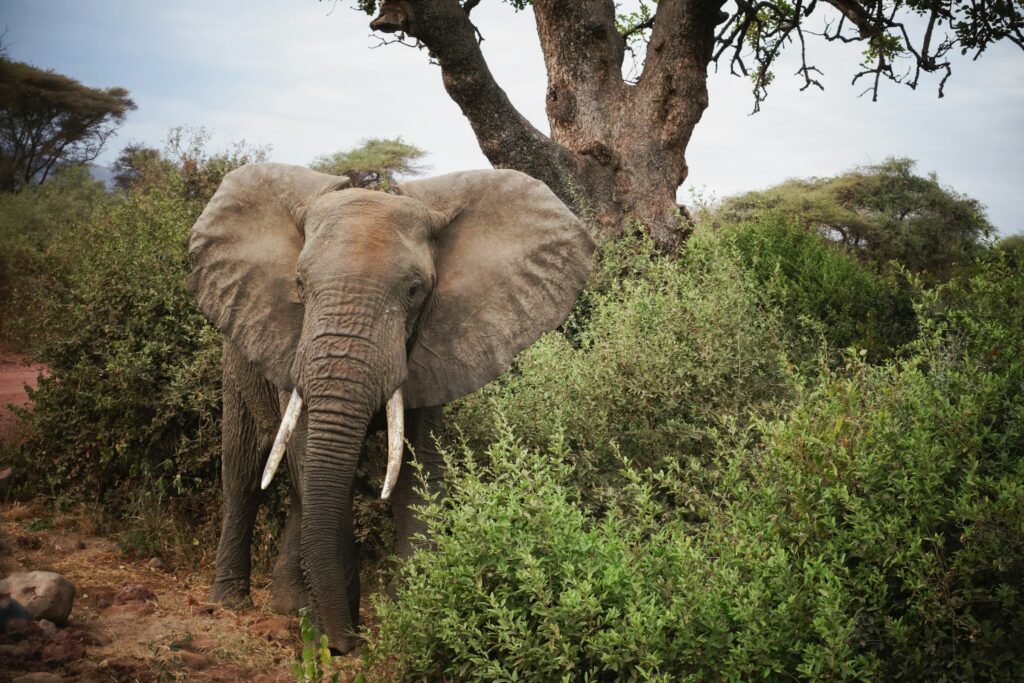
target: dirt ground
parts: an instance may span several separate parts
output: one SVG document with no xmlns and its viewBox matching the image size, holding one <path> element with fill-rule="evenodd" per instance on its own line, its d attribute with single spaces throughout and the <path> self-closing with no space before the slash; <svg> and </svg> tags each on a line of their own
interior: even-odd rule
<svg viewBox="0 0 1024 683">
<path fill-rule="evenodd" d="M 206 603 L 212 567 L 197 574 L 170 573 L 160 560 L 132 560 L 111 540 L 81 533 L 73 518 L 61 517 L 42 505 L 0 501 L 0 578 L 14 571 L 46 570 L 61 573 L 76 585 L 76 598 L 68 627 L 46 635 L 34 622 L 19 631 L 0 634 L 0 683 L 29 672 L 53 672 L 67 681 L 242 681 L 262 683 L 296 680 L 291 670 L 300 650 L 297 618 L 275 615 L 268 610 L 269 586 L 253 587 L 253 607 L 237 611 Z M 43 367 L 25 364 L 23 359 L 7 354 L 0 359 L 0 439 L 13 438 L 14 418 L 6 403 L 26 404 L 23 384 L 34 381 Z M 342 681 L 351 680 L 362 666 L 356 656 L 333 660 Z"/>
<path fill-rule="evenodd" d="M 16 418 L 8 404 L 23 406 L 28 404 L 28 398 L 24 388 L 26 384 L 35 386 L 39 374 L 45 370 L 45 366 L 28 362 L 26 358 L 18 354 L 8 353 L 0 349 L 0 438 L 4 438 L 13 428 Z"/>
</svg>

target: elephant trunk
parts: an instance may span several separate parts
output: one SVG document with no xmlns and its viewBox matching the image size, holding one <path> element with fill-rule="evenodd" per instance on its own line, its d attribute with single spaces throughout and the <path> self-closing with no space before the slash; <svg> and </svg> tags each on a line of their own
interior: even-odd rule
<svg viewBox="0 0 1024 683">
<path fill-rule="evenodd" d="M 331 647 L 343 653 L 355 646 L 355 634 L 359 621 L 359 574 L 355 559 L 352 513 L 353 482 L 367 427 L 372 411 L 368 403 L 311 395 L 308 404 L 309 416 L 303 484 L 303 511 L 301 535 L 301 553 L 311 604 L 321 629 L 328 637 Z M 349 382 L 341 381 L 338 386 L 343 387 Z"/>
<path fill-rule="evenodd" d="M 355 634 L 359 621 L 359 574 L 355 556 L 352 512 L 353 484 L 368 425 L 372 417 L 405 377 L 405 352 L 402 320 L 380 315 L 377 325 L 342 329 L 338 326 L 359 316 L 350 308 L 347 316 L 339 315 L 337 311 L 325 311 L 325 318 L 335 324 L 318 326 L 315 319 L 307 321 L 318 330 L 310 333 L 311 344 L 302 348 L 300 385 L 308 413 L 308 428 L 303 471 L 301 549 L 311 606 L 333 649 L 347 653 L 355 644 Z"/>
</svg>

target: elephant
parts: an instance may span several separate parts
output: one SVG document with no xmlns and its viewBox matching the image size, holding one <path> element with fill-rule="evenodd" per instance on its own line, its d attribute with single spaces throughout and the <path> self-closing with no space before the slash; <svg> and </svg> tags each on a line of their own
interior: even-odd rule
<svg viewBox="0 0 1024 683">
<path fill-rule="evenodd" d="M 402 182 L 392 193 L 351 187 L 347 178 L 290 165 L 260 162 L 229 172 L 189 233 L 191 268 L 186 284 L 205 316 L 221 331 L 224 341 L 222 446 L 223 521 L 211 598 L 222 602 L 248 599 L 251 537 L 261 490 L 286 451 L 293 495 L 273 573 L 274 608 L 290 610 L 306 602 L 334 652 L 346 653 L 358 644 L 359 575 L 354 552 L 352 512 L 353 482 L 368 430 L 387 413 L 388 464 L 382 497 L 390 497 L 399 557 L 409 556 L 424 526 L 412 510 L 425 496 L 443 495 L 443 464 L 434 438 L 443 430 L 443 404 L 482 386 L 507 370 L 514 356 L 565 319 L 587 279 L 594 243 L 583 223 L 541 182 L 514 170 L 467 171 Z M 407 465 L 414 457 L 422 472 L 424 488 Z"/>
</svg>

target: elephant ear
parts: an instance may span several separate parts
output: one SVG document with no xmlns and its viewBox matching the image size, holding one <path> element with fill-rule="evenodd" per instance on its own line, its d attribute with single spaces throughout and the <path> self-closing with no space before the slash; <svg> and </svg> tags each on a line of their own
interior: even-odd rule
<svg viewBox="0 0 1024 683">
<path fill-rule="evenodd" d="M 295 286 L 296 263 L 304 242 L 301 220 L 310 201 L 321 194 L 349 186 L 348 178 L 334 176 L 291 165 L 265 163 L 247 165 L 228 173 L 190 232 L 189 249 L 193 267 L 187 282 L 188 290 L 197 298 L 201 311 L 276 385 L 285 391 L 293 388 L 290 370 L 302 325 L 303 311 Z"/>
<path fill-rule="evenodd" d="M 516 354 L 565 320 L 587 279 L 594 243 L 581 221 L 541 182 L 512 169 L 462 172 L 403 183 L 400 190 L 444 216 L 446 221 L 435 233 L 436 280 L 431 301 L 424 311 L 408 356 L 408 378 L 403 390 L 408 407 L 437 405 L 477 389 L 506 370 Z"/>
</svg>

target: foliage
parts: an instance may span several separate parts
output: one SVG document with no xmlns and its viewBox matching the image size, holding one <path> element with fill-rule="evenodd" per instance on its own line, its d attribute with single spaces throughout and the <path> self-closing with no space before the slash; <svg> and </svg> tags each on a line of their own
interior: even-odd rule
<svg viewBox="0 0 1024 683">
<path fill-rule="evenodd" d="M 88 221 L 94 208 L 106 199 L 102 184 L 92 179 L 85 168 L 74 167 L 60 170 L 46 183 L 38 188 L 24 187 L 18 192 L 0 194 L 0 300 L 4 301 L 4 314 L 0 322 L 0 343 L 7 347 L 27 352 L 39 347 L 47 336 L 48 331 L 41 318 L 42 303 L 60 287 L 66 265 L 52 247 L 74 233 L 80 225 Z"/>
<path fill-rule="evenodd" d="M 566 437 L 543 449 L 530 448 L 504 424 L 482 461 L 470 451 L 448 455 L 453 471 L 446 499 L 425 510 L 436 549 L 418 552 L 405 569 L 397 602 L 379 601 L 380 632 L 371 639 L 370 658 L 395 663 L 401 680 L 706 680 L 710 679 L 1019 680 L 1024 671 L 1015 649 L 1024 632 L 1024 402 L 1024 344 L 1019 313 L 1024 272 L 999 261 L 924 298 L 921 336 L 901 359 L 871 366 L 853 354 L 842 368 L 821 367 L 815 382 L 801 390 L 789 413 L 723 429 L 711 457 L 695 468 L 684 458 L 657 471 L 641 471 L 627 462 L 624 503 L 595 515 L 572 485 L 579 454 Z"/>
<path fill-rule="evenodd" d="M 317 157 L 310 166 L 315 170 L 336 175 L 346 175 L 351 179 L 353 186 L 371 189 L 387 189 L 394 186 L 397 176 L 419 175 L 424 169 L 416 162 L 426 155 L 425 151 L 403 141 L 400 137 L 392 139 L 372 138 L 364 141 L 360 146 L 351 149 Z"/>
<path fill-rule="evenodd" d="M 550 333 L 520 355 L 515 369 L 451 408 L 449 419 L 477 449 L 497 438 L 501 414 L 515 434 L 533 448 L 542 449 L 562 433 L 578 457 L 572 477 L 590 502 L 613 496 L 620 490 L 620 458 L 625 457 L 644 467 L 662 467 L 666 457 L 691 456 L 697 460 L 707 456 L 720 423 L 744 423 L 755 410 L 770 410 L 795 391 L 787 367 L 784 322 L 761 294 L 761 284 L 744 271 L 736 247 L 712 234 L 699 234 L 690 240 L 686 254 L 677 261 L 656 256 L 651 242 L 627 239 L 605 245 L 593 285 L 584 293 L 569 324 L 573 338 Z"/>
<path fill-rule="evenodd" d="M 755 280 L 764 293 L 781 311 L 787 327 L 791 359 L 797 362 L 814 361 L 822 341 L 827 345 L 831 357 L 849 347 L 864 349 L 872 360 L 883 359 L 916 336 L 916 319 L 912 308 L 911 285 L 899 274 L 879 275 L 802 225 L 798 220 L 770 212 L 742 223 L 719 225 L 719 237 L 734 244 L 739 253 L 743 269 Z"/>
<path fill-rule="evenodd" d="M 300 613 L 300 638 L 302 645 L 300 659 L 295 664 L 293 670 L 297 683 L 320 683 L 325 680 L 336 683 L 340 680 L 340 672 L 335 672 L 328 679 L 325 674 L 331 667 L 332 660 L 327 636 L 320 633 L 313 624 L 307 608 L 301 608 Z"/>
<path fill-rule="evenodd" d="M 72 78 L 23 63 L 12 61 L 0 54 L 0 190 L 10 192 L 24 185 L 40 185 L 57 168 L 68 165 L 82 165 L 95 159 L 108 139 L 135 105 L 124 88 L 117 87 L 102 89 L 88 87 Z"/>
<path fill-rule="evenodd" d="M 880 265 L 894 259 L 916 273 L 927 272 L 940 279 L 947 279 L 957 265 L 967 263 L 979 255 L 995 232 L 979 202 L 940 184 L 934 174 L 922 178 L 914 173 L 914 161 L 903 158 L 890 158 L 880 164 L 858 168 L 834 177 L 791 180 L 767 190 L 748 193 L 725 200 L 718 211 L 725 221 L 746 219 L 767 211 L 777 212 L 834 241 L 859 257 Z"/>
<path fill-rule="evenodd" d="M 477 451 L 498 437 L 497 414 L 508 422 L 513 432 L 530 448 L 542 449 L 562 433 L 576 455 L 573 477 L 589 504 L 615 496 L 621 489 L 620 459 L 625 458 L 642 468 L 657 467 L 683 456 L 699 464 L 711 455 L 722 424 L 746 425 L 751 415 L 781 411 L 801 381 L 794 373 L 798 367 L 816 371 L 824 347 L 830 360 L 851 345 L 869 350 L 871 360 L 886 358 L 915 334 L 915 322 L 907 285 L 879 276 L 817 237 L 778 217 L 718 228 L 715 232 L 698 230 L 680 259 L 658 258 L 650 241 L 626 239 L 602 245 L 598 267 L 565 328 L 567 335 L 549 334 L 520 355 L 514 370 L 449 408 L 449 420 Z"/>
<path fill-rule="evenodd" d="M 62 287 L 48 293 L 43 323 L 52 335 L 37 356 L 49 365 L 50 373 L 33 393 L 32 433 L 25 447 L 30 454 L 20 471 L 52 491 L 112 503 L 121 498 L 120 488 L 145 486 L 164 494 L 207 487 L 217 474 L 220 345 L 218 333 L 203 318 L 183 286 L 189 263 L 183 246 L 186 234 L 203 205 L 185 200 L 171 189 L 129 194 L 100 204 L 70 239 L 51 245 L 55 257 L 66 264 Z"/>
<path fill-rule="evenodd" d="M 183 285 L 190 266 L 185 248 L 187 233 L 226 172 L 246 162 L 264 159 L 265 152 L 240 143 L 225 152 L 211 154 L 205 151 L 206 130 L 172 129 L 165 152 L 134 157 L 136 174 L 123 192 L 108 193 L 89 185 L 99 195 L 61 206 L 61 185 L 48 183 L 34 192 L 29 210 L 40 220 L 46 217 L 44 201 L 52 201 L 55 222 L 76 218 L 50 234 L 37 233 L 48 273 L 55 274 L 48 288 L 29 280 L 40 308 L 38 323 L 48 334 L 36 355 L 51 371 L 34 392 L 35 410 L 28 416 L 31 428 L 17 470 L 24 481 L 66 498 L 97 502 L 123 514 L 139 501 L 133 491 L 144 490 L 148 507 L 174 497 L 208 493 L 218 477 L 221 336 L 200 313 Z M 30 230 L 30 224 L 17 224 L 14 230 Z"/>
</svg>

